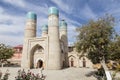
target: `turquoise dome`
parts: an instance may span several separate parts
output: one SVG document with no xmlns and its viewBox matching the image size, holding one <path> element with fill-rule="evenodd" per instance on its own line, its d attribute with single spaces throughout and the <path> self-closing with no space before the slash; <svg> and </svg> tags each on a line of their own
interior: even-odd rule
<svg viewBox="0 0 120 80">
<path fill-rule="evenodd" d="M 27 19 L 31 19 L 36 20 L 37 19 L 37 15 L 33 12 L 28 12 L 27 15 Z"/>
<path fill-rule="evenodd" d="M 53 14 L 57 16 L 59 16 L 59 10 L 55 7 L 50 7 L 48 11 L 49 15 Z"/>
<path fill-rule="evenodd" d="M 48 24 L 47 26 L 46 24 L 42 26 L 42 31 L 48 31 Z"/>
<path fill-rule="evenodd" d="M 67 29 L 67 22 L 66 24 L 65 20 L 61 20 L 63 21 L 60 21 L 60 29 Z"/>
</svg>

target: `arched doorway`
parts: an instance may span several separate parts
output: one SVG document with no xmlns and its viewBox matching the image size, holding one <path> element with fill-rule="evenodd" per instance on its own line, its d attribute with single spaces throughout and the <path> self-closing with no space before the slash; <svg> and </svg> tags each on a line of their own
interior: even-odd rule
<svg viewBox="0 0 120 80">
<path fill-rule="evenodd" d="M 43 61 L 42 60 L 38 60 L 37 64 L 37 68 L 39 68 L 43 67 Z"/>
<path fill-rule="evenodd" d="M 86 67 L 86 61 L 84 57 L 83 60 L 83 67 Z"/>
<path fill-rule="evenodd" d="M 71 67 L 75 66 L 74 65 L 74 61 L 72 57 L 70 63 L 71 61 Z"/>
<path fill-rule="evenodd" d="M 72 55 L 70 55 L 68 61 L 69 59 L 69 67 L 76 67 L 76 57 Z"/>
<path fill-rule="evenodd" d="M 30 58 L 30 68 L 39 68 L 43 66 L 43 62 L 40 58 L 43 58 L 44 54 L 44 52 L 42 51 L 44 51 L 43 47 L 38 44 L 36 45 L 31 49 Z M 37 61 L 36 63 L 36 59 L 38 59 L 39 58 L 41 60 L 37 60 Z"/>
</svg>

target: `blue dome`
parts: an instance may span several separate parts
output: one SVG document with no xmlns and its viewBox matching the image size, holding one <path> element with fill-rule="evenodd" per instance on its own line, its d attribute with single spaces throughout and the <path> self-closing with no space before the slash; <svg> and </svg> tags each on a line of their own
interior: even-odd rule
<svg viewBox="0 0 120 80">
<path fill-rule="evenodd" d="M 42 31 L 48 31 L 48 25 L 43 25 L 42 27 Z"/>
<path fill-rule="evenodd" d="M 60 21 L 60 29 L 67 29 L 67 22 L 66 24 L 65 20 L 61 20 L 63 21 Z"/>
<path fill-rule="evenodd" d="M 37 15 L 33 12 L 28 12 L 27 15 L 27 19 L 31 19 L 36 20 L 37 19 Z"/>
<path fill-rule="evenodd" d="M 57 16 L 59 16 L 59 10 L 55 7 L 50 7 L 48 11 L 49 15 L 53 14 Z"/>
</svg>

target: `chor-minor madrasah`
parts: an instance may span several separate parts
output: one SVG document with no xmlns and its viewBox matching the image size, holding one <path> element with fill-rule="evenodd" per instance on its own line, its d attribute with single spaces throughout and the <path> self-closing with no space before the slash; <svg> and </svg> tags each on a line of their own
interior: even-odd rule
<svg viewBox="0 0 120 80">
<path fill-rule="evenodd" d="M 42 26 L 42 33 L 41 37 L 36 37 L 37 15 L 33 12 L 28 12 L 27 17 L 27 19 L 25 29 L 24 41 L 23 48 L 22 56 L 21 67 L 24 68 L 39 68 L 43 67 L 45 69 L 54 69 L 58 70 L 67 67 L 91 67 L 92 65 L 92 64 L 85 56 L 79 57 L 77 53 L 74 48 L 70 46 L 68 48 L 68 41 L 67 28 L 67 24 L 65 20 L 59 21 L 59 11 L 58 9 L 54 7 L 50 7 L 48 11 L 48 22 L 47 24 Z"/>
</svg>

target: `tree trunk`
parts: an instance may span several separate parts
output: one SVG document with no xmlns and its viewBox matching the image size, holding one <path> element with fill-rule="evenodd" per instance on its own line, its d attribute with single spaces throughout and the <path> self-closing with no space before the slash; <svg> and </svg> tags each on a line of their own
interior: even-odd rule
<svg viewBox="0 0 120 80">
<path fill-rule="evenodd" d="M 107 66 L 106 65 L 104 60 L 100 62 L 105 72 L 105 73 L 107 80 L 112 80 L 112 77 L 109 71 Z"/>
</svg>

